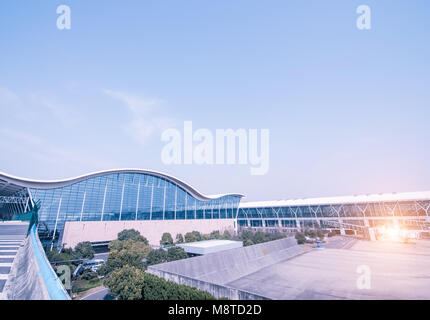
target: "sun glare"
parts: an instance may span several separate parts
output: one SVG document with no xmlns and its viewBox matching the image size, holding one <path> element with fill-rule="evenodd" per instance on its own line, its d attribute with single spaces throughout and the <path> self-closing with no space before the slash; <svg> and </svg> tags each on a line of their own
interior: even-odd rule
<svg viewBox="0 0 430 320">
<path fill-rule="evenodd" d="M 379 238 L 379 239 L 387 241 L 402 242 L 404 242 L 412 239 L 416 239 L 417 237 L 416 233 L 410 230 L 402 229 L 396 224 L 393 226 L 389 226 L 383 225 L 382 227 L 378 228 Z"/>
</svg>

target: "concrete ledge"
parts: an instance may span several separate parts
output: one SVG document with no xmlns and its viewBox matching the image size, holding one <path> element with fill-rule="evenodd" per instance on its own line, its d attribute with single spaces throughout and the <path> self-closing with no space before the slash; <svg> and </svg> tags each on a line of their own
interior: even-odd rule
<svg viewBox="0 0 430 320">
<path fill-rule="evenodd" d="M 177 283 L 188 285 L 208 292 L 217 298 L 226 297 L 233 300 L 242 299 L 267 299 L 267 298 L 251 292 L 247 292 L 230 286 L 231 282 L 258 271 L 266 267 L 292 258 L 307 252 L 304 247 L 298 246 L 295 239 L 291 238 L 287 238 L 256 245 L 213 253 L 202 256 L 151 266 L 149 266 L 147 272 Z"/>
<path fill-rule="evenodd" d="M 12 266 L 11 273 L 9 278 L 5 286 L 5 295 L 7 300 L 70 300 L 60 281 L 48 261 L 37 235 L 36 226 L 33 226 L 29 236 L 25 240 L 24 245 L 19 249 Z"/>
</svg>

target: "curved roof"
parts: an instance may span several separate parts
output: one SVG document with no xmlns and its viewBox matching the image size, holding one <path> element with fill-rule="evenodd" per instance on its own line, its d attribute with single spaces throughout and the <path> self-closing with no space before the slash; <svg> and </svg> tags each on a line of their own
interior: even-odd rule
<svg viewBox="0 0 430 320">
<path fill-rule="evenodd" d="M 330 197 L 311 198 L 301 199 L 283 200 L 273 201 L 241 202 L 239 205 L 240 208 L 261 208 L 274 207 L 297 206 L 322 205 L 358 204 L 365 203 L 407 201 L 426 201 L 430 200 L 430 191 L 424 191 L 422 192 L 384 193 L 377 194 L 359 195 L 350 196 Z"/>
<path fill-rule="evenodd" d="M 129 173 L 146 174 L 165 179 L 179 186 L 188 192 L 194 197 L 199 200 L 204 201 L 215 199 L 225 196 L 234 196 L 243 197 L 243 195 L 235 193 L 212 195 L 205 195 L 199 192 L 188 184 L 178 178 L 159 172 L 150 170 L 131 168 L 124 168 L 120 169 L 114 169 L 99 171 L 71 178 L 58 180 L 39 180 L 23 178 L 9 175 L 0 171 L 0 195 L 9 195 L 23 188 L 52 189 L 67 186 L 91 178 L 93 178 L 110 174 L 121 173 Z"/>
</svg>

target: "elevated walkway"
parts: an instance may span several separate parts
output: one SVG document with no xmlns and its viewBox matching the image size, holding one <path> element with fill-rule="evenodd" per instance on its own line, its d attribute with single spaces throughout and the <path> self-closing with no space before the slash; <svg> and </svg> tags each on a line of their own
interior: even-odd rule
<svg viewBox="0 0 430 320">
<path fill-rule="evenodd" d="M 15 221 L 13 222 L 0 222 L 0 300 L 5 298 L 6 295 L 5 292 L 6 283 L 9 278 L 16 257 L 19 250 L 22 246 L 24 242 L 28 227 L 28 223 L 20 223 Z"/>
<path fill-rule="evenodd" d="M 29 218 L 30 222 L 19 222 L 19 221 L 0 223 L 0 300 L 71 300 L 61 282 L 47 259 L 37 233 L 37 218 L 38 205 L 29 214 L 21 215 Z"/>
</svg>

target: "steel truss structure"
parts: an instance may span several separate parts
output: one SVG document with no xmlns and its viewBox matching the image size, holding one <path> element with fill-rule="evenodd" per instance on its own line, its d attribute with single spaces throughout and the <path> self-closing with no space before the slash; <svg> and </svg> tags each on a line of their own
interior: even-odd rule
<svg viewBox="0 0 430 320">
<path fill-rule="evenodd" d="M 369 227 L 377 226 L 385 223 L 389 220 L 418 227 L 427 230 L 430 228 L 430 199 L 426 200 L 406 200 L 369 202 L 351 203 L 339 203 L 337 198 L 334 204 L 325 203 L 319 204 L 318 203 L 306 205 L 276 205 L 276 203 L 261 202 L 260 206 L 258 202 L 248 204 L 244 203 L 239 206 L 238 218 L 238 225 L 245 227 L 280 228 L 301 230 L 306 227 L 312 227 L 331 228 L 335 226 L 342 229 L 359 230 Z"/>
</svg>

